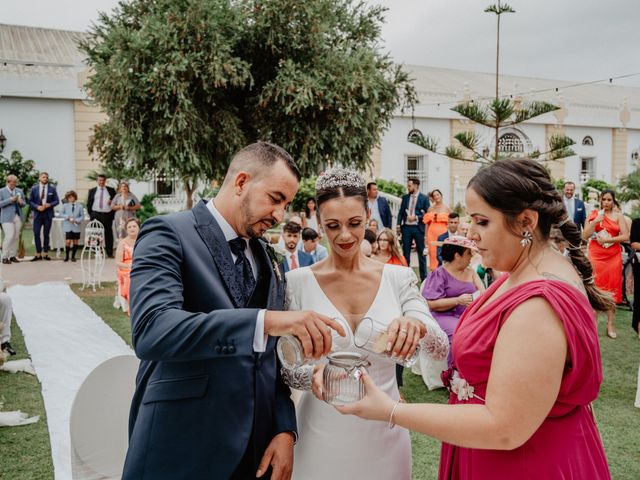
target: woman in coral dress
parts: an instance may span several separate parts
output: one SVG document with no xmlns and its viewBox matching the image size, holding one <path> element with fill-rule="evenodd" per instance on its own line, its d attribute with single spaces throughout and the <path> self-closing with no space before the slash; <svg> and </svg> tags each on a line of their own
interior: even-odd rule
<svg viewBox="0 0 640 480">
<path fill-rule="evenodd" d="M 627 224 L 622 214 L 615 211 L 615 193 L 610 190 L 605 190 L 601 193 L 600 200 L 601 210 L 594 210 L 588 218 L 583 233 L 583 239 L 589 239 L 595 231 L 595 237 L 589 241 L 588 251 L 590 259 L 594 269 L 596 285 L 601 289 L 613 293 L 615 304 L 622 303 L 622 252 L 620 244 L 629 240 L 629 233 Z M 617 338 L 614 325 L 615 308 L 607 312 L 607 335 L 611 338 Z"/>
<path fill-rule="evenodd" d="M 135 218 L 129 218 L 124 225 L 127 236 L 119 240 L 116 252 L 115 259 L 117 267 L 117 278 L 119 290 L 119 296 L 126 302 L 123 307 L 129 315 L 129 305 L 130 275 L 133 257 L 133 250 L 140 228 L 139 221 Z"/>
<path fill-rule="evenodd" d="M 428 248 L 429 256 L 429 268 L 431 272 L 438 268 L 437 249 L 435 243 L 438 239 L 438 237 L 447 231 L 449 214 L 451 210 L 443 201 L 442 193 L 437 188 L 430 193 L 434 203 L 423 217 L 423 222 L 425 225 L 425 244 Z"/>
<path fill-rule="evenodd" d="M 386 228 L 378 235 L 377 240 L 378 248 L 372 258 L 383 263 L 407 267 L 407 262 L 406 260 L 400 251 L 396 237 L 391 229 Z"/>
<path fill-rule="evenodd" d="M 600 435 L 596 426 L 591 405 L 596 398 L 602 379 L 601 359 L 593 310 L 604 311 L 612 306 L 612 300 L 594 285 L 591 266 L 580 248 L 581 233 L 567 214 L 561 197 L 543 166 L 532 160 L 501 160 L 479 171 L 470 181 L 466 194 L 466 205 L 473 221 L 468 236 L 475 242 L 487 266 L 506 273 L 466 310 L 459 322 L 453 338 L 454 366 L 443 379 L 451 390 L 449 404 L 406 404 L 395 402 L 382 392 L 368 375 L 363 376 L 368 395 L 361 401 L 339 408 L 342 412 L 415 430 L 443 441 L 439 473 L 439 479 L 472 480 L 556 480 L 609 479 L 610 475 Z M 552 225 L 556 225 L 570 246 L 570 258 L 565 257 L 550 246 L 549 233 Z"/>
</svg>

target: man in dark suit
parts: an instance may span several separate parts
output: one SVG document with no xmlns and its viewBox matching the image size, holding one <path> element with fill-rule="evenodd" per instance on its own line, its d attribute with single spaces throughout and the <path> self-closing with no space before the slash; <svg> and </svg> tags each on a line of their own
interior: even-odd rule
<svg viewBox="0 0 640 480">
<path fill-rule="evenodd" d="M 113 246 L 114 242 L 113 233 L 113 222 L 115 213 L 112 209 L 111 202 L 116 195 L 116 190 L 106 185 L 107 179 L 105 175 L 101 174 L 96 178 L 97 186 L 89 190 L 87 205 L 87 210 L 91 220 L 97 220 L 104 226 L 105 234 L 105 247 L 106 253 L 109 258 L 113 257 Z"/>
<path fill-rule="evenodd" d="M 285 248 L 285 258 L 282 262 L 283 273 L 300 267 L 311 266 L 314 262 L 313 256 L 303 251 L 298 248 L 302 228 L 298 223 L 290 221 L 285 224 L 283 228 L 283 237 Z"/>
<path fill-rule="evenodd" d="M 586 219 L 586 209 L 583 201 L 575 197 L 575 184 L 572 182 L 565 182 L 563 189 L 563 202 L 569 216 L 580 230 L 583 230 Z"/>
<path fill-rule="evenodd" d="M 419 192 L 420 180 L 416 178 L 409 178 L 407 182 L 407 187 L 408 193 L 403 195 L 397 222 L 402 236 L 403 254 L 409 265 L 411 257 L 411 247 L 413 240 L 415 242 L 418 255 L 419 269 L 421 280 L 425 279 L 427 274 L 426 269 L 426 262 L 423 254 L 424 248 L 424 239 L 425 227 L 422 220 L 430 205 L 429 200 L 427 196 Z"/>
<path fill-rule="evenodd" d="M 458 230 L 459 223 L 459 215 L 455 212 L 450 212 L 448 218 L 448 222 L 447 231 L 442 234 L 438 236 L 437 240 L 439 244 L 437 248 L 437 253 L 438 265 L 441 266 L 442 265 L 441 250 L 442 248 L 440 242 L 444 242 L 450 235 L 456 235 Z"/>
<path fill-rule="evenodd" d="M 369 182 L 367 185 L 367 191 L 369 208 L 371 213 L 371 219 L 377 220 L 378 225 L 382 225 L 386 228 L 392 228 L 392 221 L 391 210 L 385 197 L 379 195 L 377 184 L 374 182 Z M 379 230 L 383 230 L 381 226 Z"/>
<path fill-rule="evenodd" d="M 48 254 L 50 246 L 50 231 L 54 214 L 54 208 L 59 202 L 59 198 L 55 187 L 49 183 L 49 177 L 47 172 L 42 172 L 39 177 L 39 183 L 32 187 L 29 198 L 29 204 L 34 213 L 33 222 L 34 239 L 36 250 L 36 254 L 31 261 L 46 260 L 51 260 Z M 43 237 L 43 243 L 41 240 L 41 233 Z"/>
<path fill-rule="evenodd" d="M 292 467 L 296 421 L 289 388 L 282 382 L 274 349 L 277 336 L 294 335 L 301 341 L 306 355 L 318 358 L 331 349 L 331 327 L 344 334 L 342 328 L 330 318 L 311 312 L 284 311 L 285 286 L 274 251 L 260 240 L 265 231 L 281 221 L 298 188 L 300 173 L 289 153 L 274 145 L 260 142 L 242 149 L 233 159 L 216 200 L 202 201 L 191 210 L 151 218 L 144 223 L 135 246 L 131 278 L 131 314 L 133 346 L 141 361 L 130 416 L 130 440 L 122 479 L 215 479 L 289 478 Z"/>
</svg>

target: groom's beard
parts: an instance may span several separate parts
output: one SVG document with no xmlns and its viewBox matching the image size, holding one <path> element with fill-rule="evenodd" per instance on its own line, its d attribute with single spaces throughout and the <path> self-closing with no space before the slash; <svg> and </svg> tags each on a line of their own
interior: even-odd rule
<svg viewBox="0 0 640 480">
<path fill-rule="evenodd" d="M 274 218 L 268 218 L 256 219 L 251 208 L 248 198 L 245 198 L 241 205 L 241 209 L 246 222 L 245 229 L 247 236 L 251 238 L 261 238 L 266 231 L 278 223 Z M 261 227 L 265 229 L 261 232 Z"/>
</svg>

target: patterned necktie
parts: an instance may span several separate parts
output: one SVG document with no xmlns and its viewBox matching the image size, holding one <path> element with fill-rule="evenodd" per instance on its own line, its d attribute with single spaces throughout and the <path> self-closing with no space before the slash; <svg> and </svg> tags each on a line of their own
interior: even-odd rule
<svg viewBox="0 0 640 480">
<path fill-rule="evenodd" d="M 296 253 L 294 252 L 295 253 L 291 253 L 291 255 L 290 260 L 291 258 L 290 265 L 290 270 L 293 270 L 298 268 L 298 265 Z"/>
<path fill-rule="evenodd" d="M 228 242 L 230 248 L 232 252 L 236 257 L 235 264 L 235 268 L 237 276 L 241 284 L 241 289 L 243 293 L 243 304 L 247 304 L 252 294 L 256 283 L 250 263 L 245 254 L 245 250 L 247 246 L 247 242 L 242 237 L 238 237 Z"/>
<path fill-rule="evenodd" d="M 43 204 L 44 204 L 45 194 L 45 186 L 43 185 L 41 186 L 40 195 L 40 203 Z"/>
</svg>

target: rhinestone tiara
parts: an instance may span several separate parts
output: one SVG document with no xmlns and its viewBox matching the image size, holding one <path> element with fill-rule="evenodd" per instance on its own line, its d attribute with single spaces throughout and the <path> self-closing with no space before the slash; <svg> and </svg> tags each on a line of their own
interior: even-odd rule
<svg viewBox="0 0 640 480">
<path fill-rule="evenodd" d="M 353 170 L 342 168 L 333 168 L 320 175 L 316 182 L 316 190 L 330 189 L 344 187 L 350 187 L 365 188 L 365 181 L 360 174 Z"/>
</svg>

